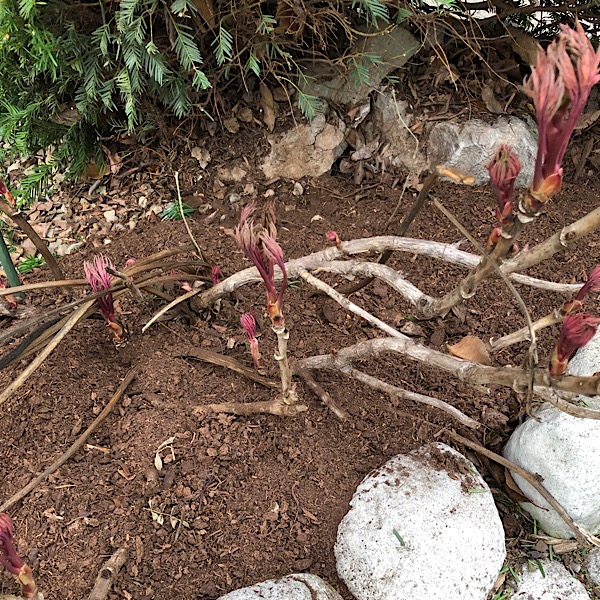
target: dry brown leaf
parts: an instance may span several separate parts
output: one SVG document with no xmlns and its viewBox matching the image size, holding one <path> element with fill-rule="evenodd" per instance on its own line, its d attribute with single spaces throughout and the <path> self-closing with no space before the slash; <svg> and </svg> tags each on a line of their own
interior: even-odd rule
<svg viewBox="0 0 600 600">
<path fill-rule="evenodd" d="M 491 359 L 483 341 L 476 336 L 468 335 L 454 345 L 448 345 L 447 348 L 450 354 L 459 358 L 480 364 L 491 366 Z"/>
<path fill-rule="evenodd" d="M 85 175 L 93 179 L 100 179 L 110 172 L 109 166 L 105 164 L 103 167 L 99 167 L 96 163 L 88 163 L 85 168 Z"/>
<path fill-rule="evenodd" d="M 201 16 L 209 27 L 212 30 L 215 26 L 215 15 L 212 0 L 192 0 L 193 3 Z"/>
<path fill-rule="evenodd" d="M 518 502 L 525 502 L 530 503 L 530 501 L 523 493 L 519 486 L 517 485 L 508 469 L 505 469 L 505 483 L 510 497 L 514 500 Z"/>
<path fill-rule="evenodd" d="M 538 52 L 541 48 L 538 42 L 532 37 L 519 28 L 508 25 L 505 27 L 511 36 L 511 44 L 512 48 L 523 60 L 527 65 L 536 65 Z"/>
<path fill-rule="evenodd" d="M 263 111 L 263 120 L 270 132 L 274 129 L 276 119 L 275 104 L 272 92 L 264 83 L 260 83 L 260 91 L 261 97 L 260 104 Z"/>
<path fill-rule="evenodd" d="M 487 109 L 492 113 L 497 114 L 501 114 L 505 112 L 502 106 L 496 98 L 493 89 L 487 84 L 482 87 L 481 95 Z"/>
</svg>

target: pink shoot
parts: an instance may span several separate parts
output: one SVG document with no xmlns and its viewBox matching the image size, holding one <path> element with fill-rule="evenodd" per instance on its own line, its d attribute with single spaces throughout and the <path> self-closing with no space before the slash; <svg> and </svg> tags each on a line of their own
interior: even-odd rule
<svg viewBox="0 0 600 600">
<path fill-rule="evenodd" d="M 251 353 L 254 363 L 255 368 L 259 369 L 259 360 L 261 357 L 259 350 L 258 341 L 256 337 L 256 323 L 254 315 L 250 312 L 246 312 L 241 315 L 240 320 L 241 325 L 245 332 L 249 340 Z"/>
<path fill-rule="evenodd" d="M 91 261 L 84 261 L 84 268 L 85 278 L 94 293 L 110 289 L 113 276 L 107 270 L 107 268 L 115 269 L 111 261 L 103 255 L 98 255 Z M 113 333 L 116 342 L 121 342 L 123 339 L 123 330 L 120 324 L 116 321 L 115 314 L 114 303 L 112 293 L 108 293 L 98 298 L 99 312 L 102 316 Z"/>
<path fill-rule="evenodd" d="M 233 235 L 239 248 L 244 252 L 258 270 L 266 289 L 267 297 L 267 309 L 273 325 L 284 326 L 284 321 L 282 310 L 282 300 L 287 284 L 287 273 L 282 249 L 276 240 L 277 232 L 274 220 L 274 210 L 271 204 L 266 205 L 264 212 L 264 224 L 256 224 L 253 218 L 255 207 L 253 202 L 242 209 L 240 223 L 236 228 Z M 283 276 L 283 282 L 278 292 L 276 288 L 274 266 L 279 266 Z"/>
<path fill-rule="evenodd" d="M 569 140 L 576 124 L 585 107 L 591 89 L 600 79 L 600 49 L 596 52 L 581 25 L 578 21 L 574 29 L 563 24 L 558 39 L 550 44 L 546 51 L 540 50 L 530 77 L 524 84 L 524 91 L 533 99 L 538 127 L 538 149 L 535 168 L 534 180 L 527 200 L 533 209 L 538 210 L 561 188 L 563 171 L 561 165 Z"/>
<path fill-rule="evenodd" d="M 587 281 L 579 290 L 575 296 L 575 297 L 567 301 L 563 304 L 562 311 L 565 315 L 580 309 L 586 296 L 589 292 L 600 292 L 600 265 L 597 265 L 591 272 Z"/>
<path fill-rule="evenodd" d="M 566 315 L 563 320 L 561 333 L 552 353 L 550 363 L 550 374 L 554 376 L 559 376 L 564 374 L 567 368 L 568 362 L 576 350 L 586 345 L 595 334 L 600 323 L 600 318 L 598 318 L 586 313 L 577 313 L 572 315 Z"/>
<path fill-rule="evenodd" d="M 334 242 L 337 247 L 339 247 L 341 243 L 341 241 L 336 231 L 328 231 L 326 234 L 327 239 L 330 241 Z"/>
<path fill-rule="evenodd" d="M 28 565 L 24 563 L 16 551 L 13 538 L 13 528 L 12 521 L 7 513 L 0 513 L 0 564 L 9 572 L 17 577 L 21 586 L 21 593 L 24 598 L 33 598 L 36 592 L 37 587 L 34 581 L 31 569 Z"/>
<path fill-rule="evenodd" d="M 214 285 L 216 285 L 220 283 L 221 272 L 221 268 L 219 266 L 215 265 L 211 267 L 211 276 L 213 284 Z"/>
<path fill-rule="evenodd" d="M 521 170 L 521 164 L 517 155 L 512 151 L 508 145 L 502 144 L 497 150 L 494 156 L 488 165 L 488 169 L 491 181 L 498 197 L 498 207 L 496 216 L 501 225 L 507 225 L 511 223 L 513 219 L 512 213 L 514 188 L 516 179 Z"/>
<path fill-rule="evenodd" d="M 11 193 L 8 189 L 4 182 L 0 180 L 0 195 L 2 195 L 6 200 L 11 207 L 14 208 L 16 207 L 16 203 L 14 198 Z"/>
</svg>

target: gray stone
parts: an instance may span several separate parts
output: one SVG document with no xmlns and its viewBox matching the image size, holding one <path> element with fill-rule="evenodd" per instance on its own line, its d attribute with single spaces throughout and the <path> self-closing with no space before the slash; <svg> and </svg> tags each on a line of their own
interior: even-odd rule
<svg viewBox="0 0 600 600">
<path fill-rule="evenodd" d="M 522 568 L 516 592 L 511 596 L 511 600 L 589 600 L 590 598 L 583 584 L 571 575 L 559 561 L 541 560 L 542 572 L 537 565 L 526 563 Z"/>
<path fill-rule="evenodd" d="M 239 589 L 222 596 L 217 600 L 342 600 L 341 596 L 325 581 L 314 575 L 303 573 L 288 575 L 277 580 L 268 580 L 249 587 Z"/>
<path fill-rule="evenodd" d="M 428 168 L 428 162 L 420 148 L 418 138 L 409 130 L 414 118 L 408 109 L 408 103 L 395 97 L 391 90 L 385 89 L 376 95 L 372 117 L 374 126 L 385 138 L 385 150 L 381 157 L 383 159 L 387 158 L 392 166 L 404 168 L 412 173 L 418 174 Z"/>
<path fill-rule="evenodd" d="M 593 548 L 588 555 L 585 562 L 585 568 L 587 569 L 588 575 L 591 581 L 598 586 L 600 586 L 600 548 Z"/>
<path fill-rule="evenodd" d="M 537 151 L 537 127 L 532 120 L 525 121 L 516 117 L 499 117 L 494 123 L 487 123 L 478 119 L 474 119 L 463 123 L 447 122 L 438 123 L 430 130 L 427 142 L 427 158 L 432 168 L 438 165 L 455 168 L 462 172 L 474 177 L 476 185 L 489 181 L 487 166 L 499 146 L 504 143 L 509 145 L 519 157 L 522 169 L 516 183 L 517 187 L 528 187 L 532 182 Z"/>
<path fill-rule="evenodd" d="M 407 455 L 396 456 L 364 479 L 357 489 L 351 501 L 351 508 L 340 523 L 335 550 L 338 573 L 357 600 L 482 600 L 492 589 L 506 555 L 503 528 L 490 490 L 472 464 L 456 451 L 442 444 L 433 444 Z"/>
<path fill-rule="evenodd" d="M 404 28 L 397 26 L 390 30 L 386 30 L 379 35 L 363 38 L 348 52 L 359 60 L 361 55 L 369 54 L 380 58 L 381 65 L 363 60 L 363 64 L 368 68 L 368 82 L 357 86 L 350 77 L 346 68 L 321 63 L 317 63 L 306 73 L 309 77 L 304 92 L 343 106 L 354 105 L 367 98 L 372 91 L 378 88 L 385 77 L 392 71 L 401 67 L 416 53 L 420 45 L 414 36 Z"/>
<path fill-rule="evenodd" d="M 579 349 L 573 358 L 569 361 L 568 368 L 569 375 L 582 376 L 590 376 L 600 371 L 600 329 L 594 336 L 583 348 Z"/>
<path fill-rule="evenodd" d="M 347 145 L 344 139 L 346 128 L 344 123 L 336 117 L 333 123 L 327 122 L 324 115 L 319 115 L 310 123 L 302 124 L 279 136 L 270 136 L 269 141 L 272 147 L 270 154 L 265 160 L 261 167 L 266 178 L 271 179 L 278 177 L 296 180 L 306 177 L 318 177 L 329 171 L 333 163 L 342 153 Z"/>
</svg>

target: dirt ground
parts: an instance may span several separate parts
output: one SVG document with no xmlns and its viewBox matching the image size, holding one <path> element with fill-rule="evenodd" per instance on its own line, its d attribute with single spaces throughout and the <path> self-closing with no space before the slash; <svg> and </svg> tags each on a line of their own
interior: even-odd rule
<svg viewBox="0 0 600 600">
<path fill-rule="evenodd" d="M 263 323 L 260 340 L 266 374 L 276 379 L 273 335 L 264 322 L 264 290 L 254 284 L 221 301 L 220 309 L 192 322 L 177 314 L 141 333 L 141 327 L 163 303 L 155 298 L 144 308 L 127 298 L 118 306 L 133 335 L 125 348 L 115 348 L 101 320 L 89 319 L 71 333 L 29 381 L 2 408 L 0 419 L 0 503 L 10 497 L 63 453 L 106 405 L 130 366 L 139 366 L 140 373 L 110 416 L 90 438 L 82 450 L 10 511 L 15 521 L 18 548 L 31 563 L 41 590 L 49 600 L 83 598 L 89 593 L 101 565 L 118 547 L 127 546 L 130 555 L 108 598 L 210 600 L 239 587 L 298 571 L 310 571 L 331 583 L 346 600 L 352 598 L 336 575 L 333 551 L 337 527 L 360 480 L 391 457 L 437 439 L 457 447 L 444 432 L 447 427 L 467 436 L 474 435 L 446 414 L 424 406 L 386 396 L 352 380 L 326 371 L 315 375 L 350 417 L 341 422 L 298 380 L 298 392 L 310 410 L 296 418 L 212 416 L 198 420 L 191 412 L 195 406 L 220 401 L 268 400 L 273 392 L 227 370 L 188 358 L 193 348 L 207 348 L 252 364 L 238 316 L 252 309 Z M 261 199 L 268 186 L 275 191 L 281 244 L 288 259 L 326 247 L 325 233 L 333 228 L 344 240 L 379 234 L 400 199 L 402 184 L 393 188 L 366 181 L 362 190 L 340 175 L 303 183 L 305 193 L 295 197 L 292 183 L 256 184 L 254 194 Z M 397 385 L 443 399 L 487 426 L 477 439 L 497 452 L 523 416 L 523 398 L 502 387 L 485 396 L 442 373 L 428 370 L 394 355 L 360 364 L 361 369 Z M 317 295 L 303 282 L 291 282 L 284 300 L 292 359 L 330 352 L 368 338 L 382 336 L 381 332 Z M 521 313 L 502 282 L 488 282 L 470 303 L 463 322 L 454 316 L 421 323 L 423 343 L 441 350 L 465 335 L 498 336 L 524 326 Z M 229 185 L 227 195 L 209 200 L 219 216 L 211 220 L 197 211 L 189 219 L 194 234 L 204 252 L 227 276 L 249 265 L 225 231 L 236 223 L 240 204 L 230 204 L 229 192 L 243 192 L 245 182 Z M 118 265 L 189 241 L 183 222 L 139 222 L 135 230 L 116 233 L 103 251 Z M 523 240 L 533 244 L 597 206 L 600 189 L 594 180 L 566 187 Z M 490 190 L 438 185 L 433 193 L 482 241 L 493 223 L 494 198 Z M 592 235 L 529 273 L 555 281 L 579 283 L 600 260 L 600 241 Z M 532 535 L 532 526 L 490 477 L 506 531 L 510 564 L 543 556 Z M 430 259 L 398 254 L 390 262 L 425 292 L 439 295 L 453 287 L 463 270 Z M 377 282 L 354 296 L 355 302 L 399 328 L 410 320 L 410 307 Z M 408 235 L 455 243 L 463 237 L 431 206 L 413 224 Z M 81 248 L 60 262 L 68 276 L 82 277 L 82 261 L 98 252 L 102 236 L 91 236 Z M 534 319 L 562 303 L 556 295 L 518 287 Z M 43 310 L 65 301 L 59 294 L 43 291 L 28 294 L 27 303 Z M 494 357 L 496 365 L 522 365 L 527 347 L 522 343 Z M 543 366 L 558 331 L 555 327 L 540 334 L 540 358 Z M 388 231 L 393 232 L 417 194 L 408 190 Z M 24 367 L 24 362 L 0 372 L 0 389 L 4 389 Z M 0 593 L 15 592 L 14 580 L 4 573 L 0 575 Z M 556 558 L 574 566 L 582 557 L 576 552 Z M 46 269 L 26 277 L 27 281 L 50 279 Z M 459 446 L 487 475 L 491 475 L 475 454 Z M 162 470 L 155 468 L 157 448 L 171 440 L 161 452 Z M 194 195 L 191 179 L 183 179 L 184 193 Z M 132 176 L 138 184 L 153 176 L 145 172 Z"/>
</svg>

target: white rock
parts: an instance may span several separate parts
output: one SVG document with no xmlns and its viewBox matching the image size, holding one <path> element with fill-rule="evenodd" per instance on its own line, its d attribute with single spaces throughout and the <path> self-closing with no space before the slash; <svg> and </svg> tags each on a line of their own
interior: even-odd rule
<svg viewBox="0 0 600 600">
<path fill-rule="evenodd" d="M 261 167 L 265 176 L 269 180 L 278 177 L 297 180 L 306 177 L 318 177 L 329 171 L 333 163 L 341 154 L 347 145 L 344 139 L 346 128 L 345 124 L 337 118 L 334 124 L 326 122 L 324 115 L 319 115 L 309 124 L 302 124 L 279 136 L 270 136 L 269 141 L 272 147 L 270 155 L 266 158 Z"/>
<path fill-rule="evenodd" d="M 427 155 L 431 168 L 440 165 L 456 168 L 461 172 L 474 176 L 476 185 L 489 181 L 487 166 L 499 145 L 506 143 L 518 154 L 523 169 L 515 182 L 517 186 L 524 187 L 531 185 L 537 151 L 537 129 L 533 121 L 526 122 L 518 117 L 501 117 L 494 123 L 486 123 L 477 118 L 463 123 L 443 122 L 435 125 L 430 131 L 427 143 Z"/>
<path fill-rule="evenodd" d="M 590 580 L 598 586 L 600 586 L 600 548 L 594 548 L 589 554 L 585 562 L 585 567 L 587 570 Z"/>
<path fill-rule="evenodd" d="M 396 456 L 364 479 L 357 489 L 351 501 L 351 508 L 340 524 L 335 549 L 338 573 L 357 600 L 483 600 L 492 588 L 506 555 L 503 528 L 489 488 L 470 462 L 457 452 L 442 444 L 432 444 L 408 455 Z"/>
<path fill-rule="evenodd" d="M 572 576 L 559 561 L 542 560 L 541 563 L 544 575 L 538 567 L 528 563 L 523 566 L 516 592 L 511 596 L 511 600 L 591 600 L 583 584 Z"/>
<path fill-rule="evenodd" d="M 288 575 L 278 580 L 268 580 L 249 587 L 239 589 L 222 596 L 217 600 L 342 600 L 341 596 L 327 583 L 316 575 L 301 573 Z"/>
<path fill-rule="evenodd" d="M 528 419 L 513 432 L 504 450 L 505 457 L 532 473 L 538 473 L 543 479 L 543 484 L 575 522 L 594 534 L 600 533 L 600 420 L 584 419 L 570 416 L 545 403 L 535 414 L 541 420 Z M 522 508 L 532 515 L 547 534 L 560 538 L 571 538 L 575 536 L 564 522 L 533 487 L 517 474 L 511 473 L 516 483 L 533 503 L 521 503 Z M 569 361 L 568 373 L 573 375 L 588 376 L 600 370 L 600 336 L 597 332 L 594 338 Z M 588 408 L 600 410 L 600 397 L 586 398 Z"/>
</svg>

